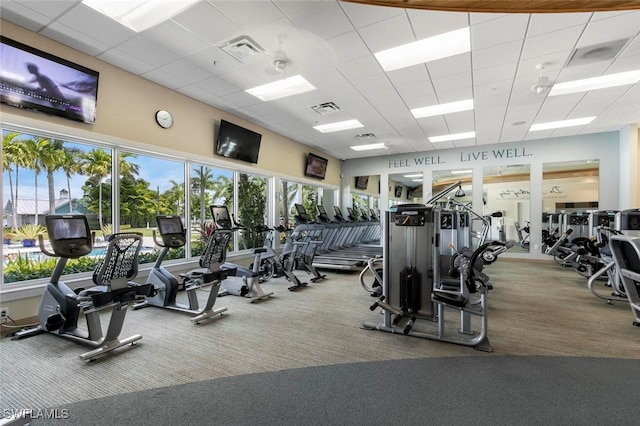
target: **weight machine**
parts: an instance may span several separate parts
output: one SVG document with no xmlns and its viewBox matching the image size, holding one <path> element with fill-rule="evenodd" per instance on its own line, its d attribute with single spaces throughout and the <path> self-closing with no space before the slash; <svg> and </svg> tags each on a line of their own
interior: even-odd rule
<svg viewBox="0 0 640 426">
<path fill-rule="evenodd" d="M 488 277 L 479 271 L 483 262 L 490 263 L 496 260 L 498 255 L 508 249 L 504 242 L 485 243 L 474 251 L 458 250 L 452 262 L 452 269 L 449 273 L 450 279 L 443 279 L 441 272 L 440 250 L 441 238 L 441 210 L 429 205 L 404 204 L 393 207 L 386 215 L 384 264 L 383 273 L 383 293 L 369 309 L 383 308 L 383 323 L 364 322 L 363 328 L 384 331 L 469 346 L 485 351 L 492 351 L 487 335 L 487 303 Z M 454 332 L 455 322 L 445 316 L 449 309 L 459 313 L 459 327 Z M 436 331 L 428 331 L 429 323 L 435 324 Z M 479 295 L 479 300 L 472 300 L 472 294 Z M 480 328 L 476 332 L 473 328 L 473 322 Z"/>
</svg>

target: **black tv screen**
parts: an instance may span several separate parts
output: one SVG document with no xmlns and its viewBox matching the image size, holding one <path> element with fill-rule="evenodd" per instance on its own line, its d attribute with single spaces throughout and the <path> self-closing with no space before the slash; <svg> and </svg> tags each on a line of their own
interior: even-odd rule
<svg viewBox="0 0 640 426">
<path fill-rule="evenodd" d="M 216 154 L 228 158 L 235 159 L 251 163 L 257 163 L 259 154 L 261 139 L 261 134 L 255 132 L 232 123 L 225 120 L 221 120 L 220 126 L 217 137 L 215 150 Z"/>
<path fill-rule="evenodd" d="M 355 185 L 356 189 L 366 190 L 368 186 L 368 184 L 369 176 L 357 176 L 355 179 Z"/>
<path fill-rule="evenodd" d="M 399 186 L 395 186 L 394 190 L 394 194 L 396 198 L 400 198 L 402 196 L 403 188 L 402 186 L 398 185 Z"/>
<path fill-rule="evenodd" d="M 307 161 L 305 169 L 305 176 L 311 177 L 319 179 L 324 179 L 326 175 L 326 171 L 328 163 L 327 159 L 319 156 L 312 153 L 309 153 L 307 157 Z"/>
<path fill-rule="evenodd" d="M 15 41 L 5 37 L 0 37 L 0 102 L 13 106 L 40 112 L 90 124 L 95 124 L 99 72 L 90 69 Z"/>
</svg>

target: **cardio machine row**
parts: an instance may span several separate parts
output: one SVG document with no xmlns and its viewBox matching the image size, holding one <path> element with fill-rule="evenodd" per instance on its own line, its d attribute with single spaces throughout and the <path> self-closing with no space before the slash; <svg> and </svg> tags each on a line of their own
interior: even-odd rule
<svg viewBox="0 0 640 426">
<path fill-rule="evenodd" d="M 380 243 L 380 236 L 381 230 L 380 221 L 372 208 L 369 216 L 362 208 L 358 218 L 353 208 L 347 208 L 349 220 L 345 220 L 339 207 L 334 205 L 334 220 L 330 219 L 326 209 L 320 205 L 316 206 L 317 215 L 315 221 L 306 211 L 302 205 L 296 204 L 296 214 L 295 218 L 297 225 L 293 233 L 305 235 L 313 247 L 313 267 L 321 269 L 344 270 L 359 271 L 369 258 L 382 255 L 382 247 Z"/>
<path fill-rule="evenodd" d="M 629 304 L 634 318 L 633 325 L 640 326 L 640 209 L 629 209 L 620 211 L 607 210 L 550 215 L 550 220 L 557 220 L 558 226 L 554 230 L 560 230 L 560 235 L 553 231 L 545 240 L 545 253 L 553 257 L 560 266 L 573 269 L 581 275 L 588 279 L 587 286 L 593 295 L 611 304 L 615 301 Z"/>
<path fill-rule="evenodd" d="M 91 361 L 118 348 L 137 342 L 142 336 L 138 334 L 122 339 L 120 335 L 129 305 L 136 309 L 152 306 L 191 314 L 193 323 L 200 324 L 205 320 L 220 317 L 227 309 L 214 307 L 217 297 L 230 294 L 245 297 L 251 302 L 267 299 L 274 293 L 266 293 L 260 286 L 259 259 L 266 249 L 254 249 L 255 267 L 248 268 L 226 262 L 226 250 L 233 232 L 232 222 L 226 206 L 210 206 L 215 225 L 213 231 L 207 236 L 204 250 L 200 258 L 200 268 L 181 275 L 182 283 L 161 264 L 169 252 L 186 244 L 186 231 L 179 216 L 157 215 L 159 238 L 154 229 L 153 238 L 161 250 L 145 284 L 134 283 L 138 270 L 138 257 L 144 236 L 137 232 L 115 233 L 108 239 L 108 246 L 93 275 L 93 287 L 86 289 L 72 289 L 60 279 L 68 261 L 90 255 L 95 239 L 85 215 L 48 215 L 45 220 L 51 249 L 46 248 L 43 235 L 38 239 L 43 254 L 57 258 L 56 265 L 41 299 L 36 327 L 17 332 L 13 339 L 20 339 L 46 332 L 75 341 L 93 349 L 79 356 L 86 361 Z M 211 287 L 204 307 L 200 307 L 196 291 L 204 287 Z M 109 308 L 111 312 L 106 334 L 102 330 L 100 313 Z M 176 297 L 181 284 L 186 292 L 187 304 L 178 303 Z M 82 314 L 86 320 L 86 330 L 77 326 Z M 307 286 L 296 278 L 292 289 Z"/>
</svg>

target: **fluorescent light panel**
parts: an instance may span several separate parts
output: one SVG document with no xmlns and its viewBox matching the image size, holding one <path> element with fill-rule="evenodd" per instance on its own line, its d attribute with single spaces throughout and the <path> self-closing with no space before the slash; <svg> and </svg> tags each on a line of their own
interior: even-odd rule
<svg viewBox="0 0 640 426">
<path fill-rule="evenodd" d="M 268 101 L 311 91 L 317 89 L 300 75 L 297 75 L 280 80 L 248 89 L 247 88 L 246 92 L 264 101 Z"/>
<path fill-rule="evenodd" d="M 473 110 L 474 106 L 473 99 L 466 100 L 442 104 L 412 109 L 411 112 L 415 118 L 421 118 L 447 114 L 450 113 L 465 111 L 469 110 Z"/>
<path fill-rule="evenodd" d="M 420 178 L 424 175 L 421 173 L 417 173 L 415 174 L 410 174 L 402 175 L 406 178 Z"/>
<path fill-rule="evenodd" d="M 412 179 L 413 182 L 423 182 L 423 179 Z"/>
<path fill-rule="evenodd" d="M 530 127 L 529 131 L 536 131 L 553 129 L 584 125 L 588 124 L 597 117 L 586 117 L 582 118 L 567 120 L 534 124 Z"/>
<path fill-rule="evenodd" d="M 369 150 L 382 149 L 386 148 L 385 144 L 383 143 L 377 143 L 373 144 L 352 146 L 350 148 L 356 151 L 362 151 Z"/>
<path fill-rule="evenodd" d="M 466 174 L 471 173 L 474 171 L 472 170 L 454 170 L 450 172 L 453 174 Z"/>
<path fill-rule="evenodd" d="M 375 53 L 376 58 L 386 72 L 436 60 L 468 52 L 470 51 L 470 33 L 469 26 L 461 29 L 445 33 Z"/>
<path fill-rule="evenodd" d="M 431 137 L 429 137 L 429 141 L 433 143 L 451 141 L 464 139 L 475 138 L 475 131 L 471 132 L 467 132 L 455 134 L 446 135 Z"/>
<path fill-rule="evenodd" d="M 83 4 L 112 19 L 138 33 L 154 26 L 171 18 L 190 7 L 200 0 L 129 0 L 125 1 L 103 0 L 83 0 Z"/>
<path fill-rule="evenodd" d="M 358 120 L 354 119 L 350 120 L 320 125 L 312 127 L 322 133 L 327 133 L 357 128 L 364 127 Z M 385 145 L 381 143 L 379 144 L 371 144 L 374 145 Z M 370 146 L 368 145 L 361 145 L 364 146 Z"/>
<path fill-rule="evenodd" d="M 619 86 L 634 84 L 640 81 L 640 70 L 631 71 L 620 73 L 585 79 L 554 84 L 548 96 L 554 96 L 581 92 Z"/>
</svg>

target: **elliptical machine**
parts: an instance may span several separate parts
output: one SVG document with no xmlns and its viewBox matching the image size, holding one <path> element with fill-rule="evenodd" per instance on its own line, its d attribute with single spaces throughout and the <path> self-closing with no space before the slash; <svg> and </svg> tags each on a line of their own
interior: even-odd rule
<svg viewBox="0 0 640 426">
<path fill-rule="evenodd" d="M 157 215 L 156 220 L 161 241 L 157 237 L 156 230 L 152 231 L 155 244 L 162 248 L 160 253 L 147 279 L 147 283 L 153 286 L 153 294 L 146 297 L 144 301 L 133 306 L 134 310 L 152 306 L 174 310 L 186 313 L 195 316 L 190 320 L 197 324 L 208 318 L 222 315 L 228 308 L 213 309 L 222 280 L 226 277 L 226 271 L 206 272 L 198 275 L 194 275 L 184 282 L 184 288 L 187 294 L 188 303 L 187 305 L 176 302 L 176 298 L 178 291 L 179 283 L 175 276 L 162 266 L 162 262 L 171 249 L 177 249 L 186 245 L 186 232 L 180 216 L 162 215 Z M 206 286 L 212 286 L 204 309 L 200 309 L 196 291 Z"/>
<path fill-rule="evenodd" d="M 38 315 L 40 323 L 37 327 L 17 332 L 14 339 L 24 338 L 47 332 L 64 337 L 89 346 L 94 349 L 80 355 L 83 360 L 91 361 L 104 354 L 125 345 L 132 344 L 143 337 L 139 333 L 124 339 L 119 339 L 128 306 L 131 302 L 150 293 L 152 286 L 148 284 L 141 285 L 129 280 L 136 277 L 138 269 L 138 256 L 142 241 L 142 233 L 117 233 L 110 237 L 106 253 L 97 266 L 93 275 L 93 281 L 97 286 L 87 289 L 79 289 L 73 290 L 59 280 L 69 259 L 76 259 L 87 255 L 93 250 L 93 238 L 86 216 L 80 215 L 48 215 L 45 219 L 52 252 L 46 249 L 43 235 L 38 236 L 41 251 L 48 256 L 59 258 L 42 297 Z M 106 335 L 103 336 L 100 319 L 100 312 L 110 307 L 112 311 Z M 78 329 L 78 320 L 81 313 L 85 314 L 87 330 Z"/>
</svg>

